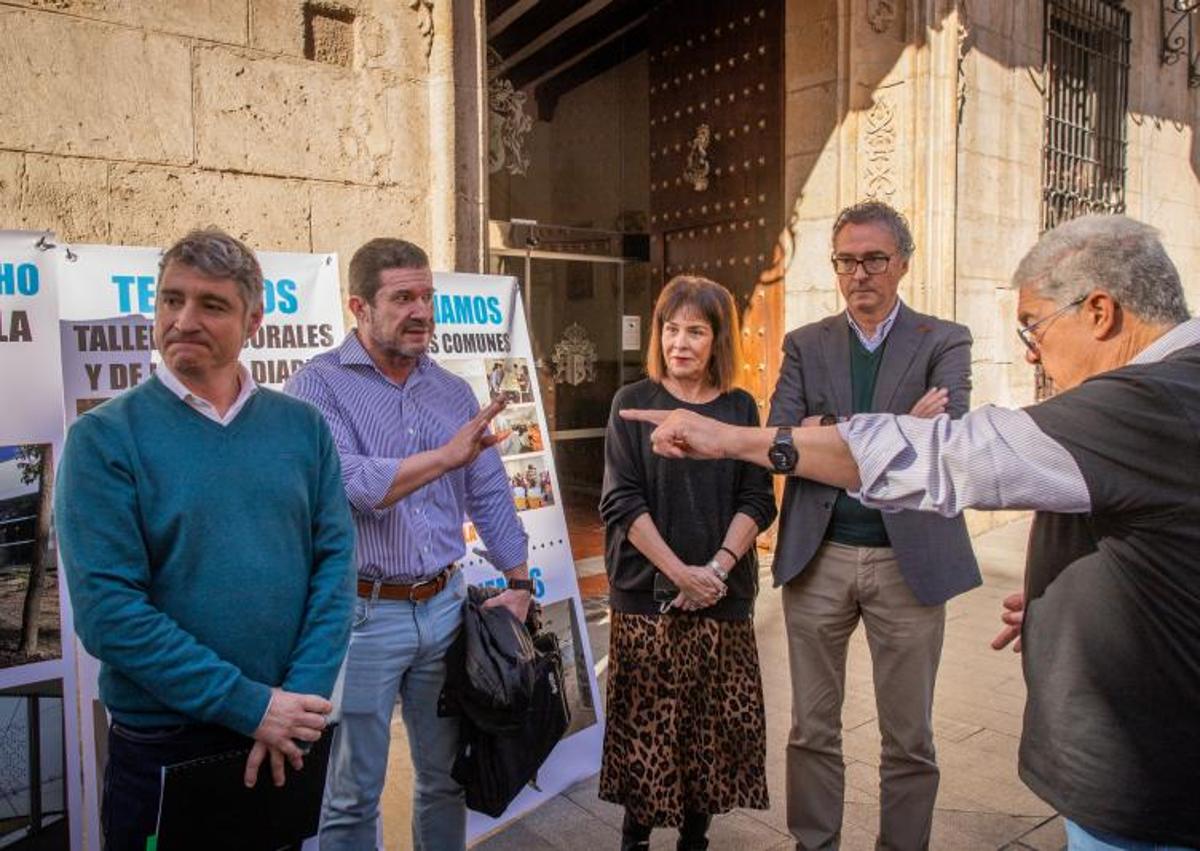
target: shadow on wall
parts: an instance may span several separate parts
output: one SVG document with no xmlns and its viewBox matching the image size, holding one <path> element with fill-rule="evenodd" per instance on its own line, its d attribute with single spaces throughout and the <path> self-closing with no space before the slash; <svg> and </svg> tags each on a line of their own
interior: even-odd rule
<svg viewBox="0 0 1200 851">
<path fill-rule="evenodd" d="M 789 118 L 787 155 L 794 160 L 787 182 L 789 205 L 797 200 L 807 185 L 822 151 L 851 111 L 868 113 L 876 106 L 879 89 L 910 48 L 925 46 L 932 34 L 962 23 L 958 33 L 960 82 L 965 60 L 972 52 L 1008 69 L 1025 72 L 1041 87 L 1045 0 L 935 0 L 922 9 L 915 8 L 918 0 L 789 0 L 784 51 L 788 54 Z M 1160 63 L 1161 26 L 1159 0 L 1135 0 L 1127 6 L 1131 14 L 1131 42 L 1127 113 L 1137 121 L 1149 121 L 1155 126 L 1173 125 L 1177 130 L 1191 129 L 1190 163 L 1193 174 L 1200 180 L 1200 89 L 1187 87 L 1186 57 L 1169 66 Z M 838 54 L 845 27 L 849 26 L 851 64 Z M 838 97 L 839 73 L 849 73 L 847 98 Z"/>
</svg>

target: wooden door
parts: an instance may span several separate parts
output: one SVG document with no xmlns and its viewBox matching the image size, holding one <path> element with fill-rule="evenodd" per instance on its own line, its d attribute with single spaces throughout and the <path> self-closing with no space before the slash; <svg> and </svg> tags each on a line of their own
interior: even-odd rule
<svg viewBox="0 0 1200 851">
<path fill-rule="evenodd" d="M 668 0 L 653 9 L 649 22 L 651 256 L 653 277 L 658 288 L 676 274 L 699 274 L 725 285 L 735 295 L 742 315 L 745 367 L 740 384 L 757 398 L 763 418 L 778 371 L 782 339 L 783 287 L 775 246 L 784 224 L 783 179 L 783 0 Z"/>
</svg>

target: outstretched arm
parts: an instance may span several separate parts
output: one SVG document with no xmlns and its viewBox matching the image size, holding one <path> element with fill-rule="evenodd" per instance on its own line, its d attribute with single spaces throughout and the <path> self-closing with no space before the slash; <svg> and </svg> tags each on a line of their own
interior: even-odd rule
<svg viewBox="0 0 1200 851">
<path fill-rule="evenodd" d="M 384 512 L 398 502 L 446 473 L 471 464 L 482 451 L 508 438 L 508 432 L 492 434 L 488 428 L 491 421 L 508 404 L 502 399 L 495 398 L 472 417 L 442 446 L 401 458 L 385 458 L 363 455 L 356 450 L 353 432 L 343 410 L 322 378 L 311 368 L 298 372 L 284 387 L 285 392 L 312 404 L 322 413 L 330 429 L 341 460 L 342 482 L 351 505 L 361 513 Z"/>
<path fill-rule="evenodd" d="M 651 435 L 652 448 L 663 457 L 709 459 L 732 458 L 772 469 L 767 454 L 777 431 L 775 427 L 755 427 L 730 425 L 683 409 L 671 411 L 626 409 L 619 413 L 625 419 L 652 423 L 657 426 Z M 858 468 L 836 425 L 793 429 L 792 436 L 799 453 L 799 463 L 791 474 L 849 490 L 857 490 L 859 483 Z"/>
<path fill-rule="evenodd" d="M 867 507 L 925 510 L 952 517 L 969 507 L 983 509 L 1030 509 L 1072 513 L 1091 511 L 1091 496 L 1076 461 L 1064 447 L 1041 430 L 1027 412 L 987 406 L 954 421 L 944 414 L 931 419 L 885 414 L 858 415 L 838 426 L 799 428 L 792 432 L 800 460 L 792 474 L 843 488 L 858 496 Z M 774 430 L 731 426 L 685 410 L 670 411 L 623 411 L 621 416 L 658 425 L 650 437 L 655 452 L 666 457 L 716 458 L 731 457 L 768 467 L 767 451 L 774 439 Z"/>
</svg>

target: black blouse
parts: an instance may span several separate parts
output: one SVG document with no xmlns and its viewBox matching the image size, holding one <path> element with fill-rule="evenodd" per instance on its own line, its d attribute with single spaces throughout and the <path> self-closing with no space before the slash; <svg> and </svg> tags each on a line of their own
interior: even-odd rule
<svg viewBox="0 0 1200 851">
<path fill-rule="evenodd" d="M 741 512 L 755 521 L 761 533 L 774 521 L 777 512 L 771 474 L 763 467 L 735 460 L 666 459 L 653 453 L 650 442 L 651 424 L 626 421 L 617 414 L 624 408 L 664 409 L 684 408 L 731 424 L 759 426 L 757 404 L 746 391 L 735 389 L 701 405 L 678 400 L 657 382 L 644 380 L 624 387 L 615 395 L 606 434 L 604 479 L 600 510 L 606 529 L 606 564 L 610 586 L 610 600 L 613 610 L 637 615 L 659 613 L 652 596 L 656 568 L 628 539 L 628 529 L 641 514 L 648 513 L 665 542 L 685 564 L 704 565 L 718 553 L 734 515 Z M 727 621 L 751 618 L 758 585 L 758 558 L 753 545 L 728 575 L 728 595 L 699 614 Z"/>
</svg>

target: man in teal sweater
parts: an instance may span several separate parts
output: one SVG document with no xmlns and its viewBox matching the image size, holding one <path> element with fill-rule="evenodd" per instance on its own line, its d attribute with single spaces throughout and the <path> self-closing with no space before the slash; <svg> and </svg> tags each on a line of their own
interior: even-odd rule
<svg viewBox="0 0 1200 851">
<path fill-rule="evenodd" d="M 257 259 L 242 243 L 217 230 L 192 232 L 165 253 L 160 264 L 153 332 L 164 363 L 150 380 L 82 416 L 68 433 L 56 491 L 57 530 L 79 636 L 87 650 L 101 660 L 101 696 L 112 717 L 102 814 L 107 851 L 142 850 L 155 830 L 162 766 L 241 747 L 251 747 L 244 782 L 252 786 L 267 759 L 276 785 L 284 783 L 284 763 L 302 766 L 302 746 L 320 739 L 331 707 L 328 699 L 347 647 L 353 600 L 353 526 L 341 483 L 339 458 L 322 416 L 309 405 L 256 385 L 237 355 L 263 319 L 263 278 Z"/>
</svg>

